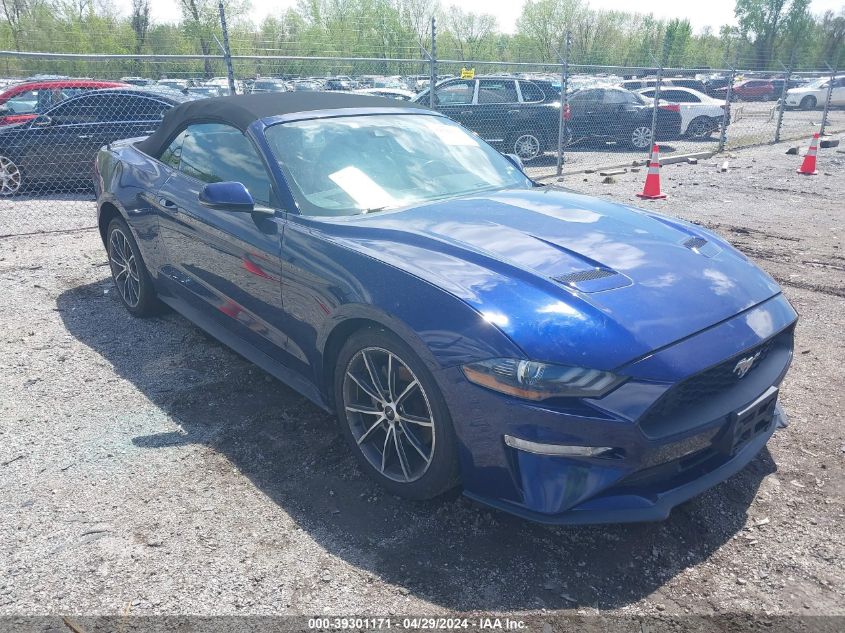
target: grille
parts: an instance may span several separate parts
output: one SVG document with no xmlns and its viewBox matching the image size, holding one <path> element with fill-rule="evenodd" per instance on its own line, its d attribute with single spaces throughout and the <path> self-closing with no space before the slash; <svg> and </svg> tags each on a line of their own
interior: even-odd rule
<svg viewBox="0 0 845 633">
<path fill-rule="evenodd" d="M 553 279 L 559 283 L 566 284 L 573 284 L 605 278 L 617 274 L 615 271 L 601 268 L 594 268 L 588 270 L 578 271 L 555 277 Z"/>
<path fill-rule="evenodd" d="M 706 239 L 699 237 L 691 237 L 682 244 L 689 249 L 697 249 L 703 246 L 708 243 Z"/>
<path fill-rule="evenodd" d="M 672 388 L 657 401 L 645 415 L 642 424 L 647 425 L 649 421 L 671 415 L 703 401 L 708 398 L 731 388 L 736 385 L 739 379 L 734 370 L 739 360 L 759 353 L 745 377 L 757 369 L 765 360 L 775 343 L 775 339 L 770 339 L 759 346 L 736 356 L 710 369 L 691 377 Z"/>
</svg>

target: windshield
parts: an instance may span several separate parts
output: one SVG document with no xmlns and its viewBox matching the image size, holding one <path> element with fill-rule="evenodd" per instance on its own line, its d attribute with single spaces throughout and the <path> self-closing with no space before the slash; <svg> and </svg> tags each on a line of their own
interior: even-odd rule
<svg viewBox="0 0 845 633">
<path fill-rule="evenodd" d="M 827 80 L 827 78 L 821 78 L 808 82 L 799 88 L 808 88 L 812 89 L 821 87 Z"/>
<path fill-rule="evenodd" d="M 410 206 L 434 200 L 511 187 L 530 187 L 532 182 L 508 160 L 474 135 L 449 119 L 431 115 L 386 114 L 307 120 L 274 125 L 266 130 L 266 137 L 304 214 L 328 216 L 351 215 Z"/>
</svg>

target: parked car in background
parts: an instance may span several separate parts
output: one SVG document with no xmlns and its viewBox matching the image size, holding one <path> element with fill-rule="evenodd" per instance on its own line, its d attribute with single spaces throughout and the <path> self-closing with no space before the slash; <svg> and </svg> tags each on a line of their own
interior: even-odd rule
<svg viewBox="0 0 845 633">
<path fill-rule="evenodd" d="M 775 99 L 777 95 L 773 83 L 767 79 L 749 79 L 735 83 L 731 91 L 731 100 L 736 101 L 766 101 Z M 726 84 L 725 86 L 712 91 L 712 96 L 725 100 L 728 88 Z"/>
<path fill-rule="evenodd" d="M 396 89 L 390 88 L 365 88 L 353 91 L 358 94 L 367 94 L 371 95 L 406 101 L 411 101 L 416 97 L 416 93 L 409 90 Z"/>
<path fill-rule="evenodd" d="M 704 82 L 698 79 L 682 77 L 675 78 L 671 77 L 661 79 L 661 90 L 670 86 L 688 88 L 704 93 L 706 89 Z M 637 91 L 648 88 L 652 88 L 656 86 L 656 77 L 645 78 L 622 81 L 620 86 L 633 91 Z"/>
<path fill-rule="evenodd" d="M 29 121 L 59 102 L 87 91 L 106 88 L 126 86 L 122 82 L 75 79 L 60 79 L 23 82 L 11 86 L 0 92 L 0 126 L 7 125 Z"/>
<path fill-rule="evenodd" d="M 726 87 L 730 81 L 730 78 L 726 76 L 713 76 L 704 80 L 705 90 L 703 90 L 704 93 L 718 98 L 720 89 Z M 720 97 L 724 100 L 725 96 L 723 92 Z"/>
<path fill-rule="evenodd" d="M 780 99 L 783 94 L 785 80 L 782 78 L 770 79 L 775 91 L 775 98 Z M 786 85 L 787 90 L 805 86 L 808 82 L 803 79 L 790 79 L 787 86 Z"/>
<path fill-rule="evenodd" d="M 319 91 L 323 89 L 323 87 L 321 83 L 315 80 L 295 80 L 288 82 L 289 89 L 294 92 L 311 91 Z"/>
<path fill-rule="evenodd" d="M 166 111 L 175 105 L 193 98 L 172 90 L 157 90 L 134 87 L 91 91 L 63 101 L 28 122 L 0 128 L 0 195 L 7 196 L 16 194 L 24 188 L 40 183 L 53 187 L 63 184 L 84 182 L 90 179 L 93 158 L 100 147 L 119 139 L 150 135 L 155 130 Z"/>
<path fill-rule="evenodd" d="M 347 91 L 355 89 L 355 82 L 348 78 L 342 77 L 328 77 L 323 80 L 323 89 L 330 91 Z"/>
<path fill-rule="evenodd" d="M 639 150 L 648 150 L 654 142 L 676 139 L 681 136 L 681 122 L 680 105 L 662 101 L 657 105 L 656 128 L 656 139 L 652 139 L 652 122 L 655 105 L 653 100 L 626 89 L 609 87 L 588 88 L 574 93 L 568 99 L 568 111 L 563 114 L 567 124 L 565 137 L 568 143 L 601 139 L 622 143 Z"/>
<path fill-rule="evenodd" d="M 232 96 L 180 105 L 145 142 L 119 142 L 98 152 L 94 173 L 98 227 L 114 283 L 113 297 L 134 317 L 153 316 L 167 305 L 337 418 L 338 430 L 362 470 L 390 493 L 412 499 L 430 499 L 458 486 L 472 499 L 529 519 L 552 523 L 631 522 L 665 520 L 673 508 L 734 475 L 754 459 L 785 420 L 778 391 L 792 361 L 797 315 L 775 281 L 718 235 L 690 222 L 533 182 L 513 162 L 448 118 L 417 105 L 351 94 L 323 92 L 305 99 L 293 94 Z M 149 331 L 167 323 L 117 323 L 127 356 L 137 353 L 133 329 Z M 347 507 L 365 517 L 369 504 L 352 499 Z M 450 499 L 431 518 L 437 522 L 454 505 Z M 684 523 L 712 520 L 701 514 L 682 517 Z"/>
<path fill-rule="evenodd" d="M 159 80 L 156 85 L 161 87 L 168 88 L 179 91 L 186 89 L 189 85 L 188 81 L 184 79 L 174 78 L 165 78 Z"/>
<path fill-rule="evenodd" d="M 722 121 L 726 114 L 725 103 L 696 90 L 682 87 L 668 86 L 660 88 L 660 100 L 680 106 L 681 124 L 680 134 L 695 139 L 706 138 L 721 129 Z M 655 88 L 647 88 L 636 92 L 651 99 L 655 96 Z"/>
<path fill-rule="evenodd" d="M 515 154 L 524 162 L 535 159 L 557 144 L 560 115 L 560 97 L 546 83 L 513 78 L 508 76 L 483 76 L 470 80 L 453 78 L 437 83 L 434 89 L 434 108 L 473 131 L 486 141 L 504 152 Z M 416 95 L 414 102 L 429 105 L 429 89 Z"/>
<path fill-rule="evenodd" d="M 810 110 L 824 105 L 826 101 L 831 82 L 830 78 L 820 78 L 803 86 L 789 89 L 786 95 L 785 106 L 789 108 L 800 108 L 806 110 Z M 845 77 L 833 78 L 833 88 L 831 92 L 831 105 L 838 106 L 845 106 Z"/>
<path fill-rule="evenodd" d="M 210 85 L 196 85 L 185 88 L 182 92 L 186 94 L 193 95 L 199 98 L 209 98 L 228 95 L 230 90 L 224 89 L 218 86 Z"/>
<path fill-rule="evenodd" d="M 122 77 L 119 81 L 123 83 L 138 86 L 148 86 L 155 85 L 156 81 L 152 79 L 140 77 L 129 76 L 127 77 Z"/>
<path fill-rule="evenodd" d="M 258 78 L 252 83 L 251 90 L 252 93 L 259 93 L 272 92 L 276 93 L 289 91 L 287 84 L 283 79 L 269 78 Z"/>
</svg>

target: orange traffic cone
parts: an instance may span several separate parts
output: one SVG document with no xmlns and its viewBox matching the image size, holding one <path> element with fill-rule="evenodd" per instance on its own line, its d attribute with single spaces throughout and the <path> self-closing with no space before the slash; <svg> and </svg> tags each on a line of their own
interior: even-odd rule
<svg viewBox="0 0 845 633">
<path fill-rule="evenodd" d="M 801 166 L 797 171 L 797 173 L 805 175 L 817 175 L 816 164 L 816 157 L 818 148 L 819 138 L 820 137 L 819 133 L 814 133 L 810 146 Z"/>
<path fill-rule="evenodd" d="M 648 171 L 643 192 L 636 195 L 644 199 L 663 199 L 667 197 L 666 195 L 661 193 L 660 188 L 659 167 L 660 169 L 659 154 L 659 146 L 654 144 L 648 167 Z"/>
</svg>

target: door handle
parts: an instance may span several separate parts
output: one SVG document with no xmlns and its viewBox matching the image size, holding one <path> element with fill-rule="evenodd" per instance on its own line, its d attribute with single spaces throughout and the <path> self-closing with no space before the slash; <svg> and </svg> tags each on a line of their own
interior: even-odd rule
<svg viewBox="0 0 845 633">
<path fill-rule="evenodd" d="M 178 210 L 178 206 L 172 201 L 166 198 L 159 198 L 159 204 L 164 207 L 170 210 L 174 210 L 174 211 Z"/>
<path fill-rule="evenodd" d="M 519 114 L 520 112 L 520 110 L 516 109 L 512 109 L 514 110 L 510 110 L 509 109 L 508 114 L 514 115 L 512 114 Z"/>
<path fill-rule="evenodd" d="M 146 130 L 141 133 L 149 135 L 154 133 L 156 131 L 154 130 Z"/>
<path fill-rule="evenodd" d="M 91 135 L 78 135 L 77 138 L 82 139 L 90 139 L 91 137 Z"/>
<path fill-rule="evenodd" d="M 469 115 L 473 114 L 474 111 L 472 110 L 465 110 L 460 112 L 461 115 Z"/>
</svg>

